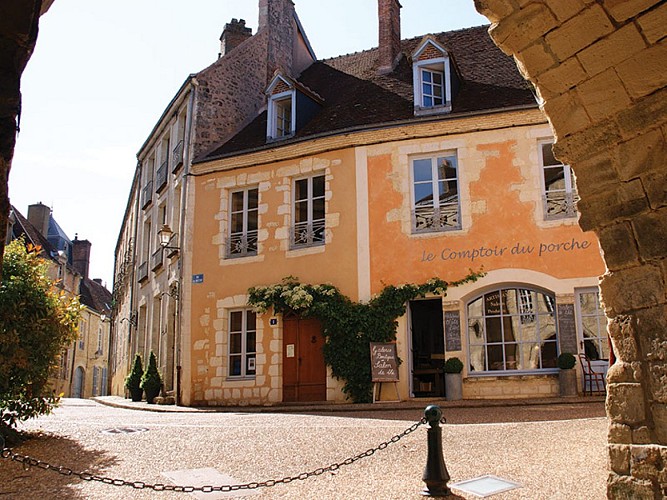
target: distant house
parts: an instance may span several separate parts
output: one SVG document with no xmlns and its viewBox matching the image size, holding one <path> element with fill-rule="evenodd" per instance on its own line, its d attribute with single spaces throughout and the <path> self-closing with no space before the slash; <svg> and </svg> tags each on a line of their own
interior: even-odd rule
<svg viewBox="0 0 667 500">
<path fill-rule="evenodd" d="M 91 244 L 88 240 L 70 240 L 55 220 L 49 207 L 40 203 L 29 206 L 27 219 L 13 206 L 9 218 L 8 240 L 24 237 L 25 241 L 41 248 L 43 257 L 51 262 L 49 268 L 50 278 L 67 293 L 78 296 L 84 308 L 81 316 L 78 339 L 61 354 L 59 370 L 50 379 L 51 384 L 57 395 L 61 393 L 66 397 L 84 398 L 109 394 L 108 368 L 110 332 L 111 294 L 102 284 L 100 279 L 89 279 L 88 274 Z"/>
<path fill-rule="evenodd" d="M 166 182 L 181 182 L 178 217 L 161 206 L 165 198 L 140 202 L 137 176 L 119 242 L 119 250 L 135 235 L 134 260 L 118 250 L 116 267 L 124 272 L 121 303 L 123 328 L 128 328 L 116 337 L 128 345 L 116 347 L 127 367 L 132 353 L 157 349 L 174 357 L 173 385 L 185 405 L 262 405 L 296 401 L 345 401 L 341 385 L 323 363 L 321 326 L 306 317 L 258 314 L 247 306 L 248 288 L 295 276 L 305 283 L 332 283 L 354 301 L 367 301 L 387 285 L 424 282 L 433 276 L 453 281 L 482 266 L 487 276 L 474 283 L 408 303 L 408 313 L 398 320 L 399 390 L 404 397 L 444 397 L 443 362 L 454 355 L 463 361 L 464 398 L 557 396 L 557 357 L 560 352 L 585 352 L 602 367 L 609 354 L 604 317 L 595 287 L 604 268 L 596 237 L 579 229 L 576 187 L 570 169 L 553 158 L 551 130 L 532 90 L 519 73 L 514 62 L 493 44 L 485 26 L 400 39 L 400 6 L 397 0 L 379 0 L 379 47 L 358 53 L 296 65 L 276 65 L 269 53 L 264 60 L 253 49 L 269 28 L 275 37 L 300 43 L 278 45 L 285 60 L 307 41 L 289 0 L 264 0 L 260 2 L 260 29 L 205 72 L 218 72 L 221 89 L 196 89 L 208 95 L 228 90 L 252 68 L 258 69 L 252 84 L 265 79 L 261 100 L 254 90 L 238 105 L 247 111 L 226 128 L 202 121 L 192 137 L 217 137 L 217 141 L 202 141 L 187 163 L 187 178 L 174 174 Z M 179 234 L 154 258 L 160 228 L 176 219 Z M 193 105 L 202 116 L 218 117 L 218 109 L 205 106 L 214 99 Z"/>
</svg>

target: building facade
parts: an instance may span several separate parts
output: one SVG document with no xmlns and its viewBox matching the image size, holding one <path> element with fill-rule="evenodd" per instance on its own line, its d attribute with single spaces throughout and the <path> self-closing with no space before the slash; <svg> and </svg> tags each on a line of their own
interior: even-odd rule
<svg viewBox="0 0 667 500">
<path fill-rule="evenodd" d="M 40 203 L 28 206 L 28 215 L 26 219 L 14 206 L 10 212 L 8 234 L 9 240 L 21 237 L 28 243 L 41 248 L 41 254 L 49 263 L 48 270 L 50 279 L 67 294 L 79 296 L 82 307 L 78 338 L 60 354 L 59 367 L 50 378 L 49 383 L 56 394 L 61 394 L 65 397 L 85 398 L 109 394 L 110 319 L 111 307 L 111 293 L 107 290 L 99 279 L 88 278 L 91 244 L 88 240 L 69 239 L 53 217 L 51 209 Z"/>
<path fill-rule="evenodd" d="M 398 389 L 402 397 L 444 397 L 443 362 L 453 356 L 463 360 L 464 398 L 557 396 L 557 357 L 561 352 L 584 353 L 604 370 L 609 356 L 606 326 L 596 287 L 604 268 L 596 237 L 577 226 L 577 191 L 570 168 L 553 158 L 553 135 L 535 96 L 512 62 L 493 45 L 485 26 L 400 40 L 400 6 L 396 0 L 379 0 L 379 48 L 296 67 L 278 66 L 266 78 L 260 105 L 225 138 L 220 135 L 216 146 L 187 160 L 188 185 L 181 197 L 180 238 L 173 257 L 180 264 L 170 286 L 150 290 L 145 299 L 136 299 L 139 336 L 152 337 L 151 349 L 160 346 L 146 319 L 159 320 L 155 298 L 175 287 L 178 291 L 174 339 L 180 402 L 187 405 L 230 405 L 273 404 L 297 400 L 345 401 L 342 384 L 323 363 L 321 327 L 302 317 L 255 313 L 248 305 L 248 288 L 276 284 L 289 275 L 309 284 L 331 283 L 353 301 L 366 302 L 388 285 L 424 282 L 433 277 L 455 282 L 473 269 L 487 273 L 479 281 L 449 290 L 446 296 L 432 296 L 409 302 L 406 315 L 398 319 L 396 342 L 400 364 Z M 161 259 L 148 265 L 148 284 L 169 271 Z M 147 225 L 141 202 L 136 227 L 156 237 L 154 217 Z M 261 29 L 231 52 L 241 58 L 249 41 L 262 34 Z M 169 209 L 156 211 L 159 226 L 169 222 Z M 152 256 L 150 243 L 144 250 L 137 269 Z M 264 7 L 283 2 L 260 2 L 260 28 Z M 148 340 L 138 350 L 146 355 Z"/>
</svg>

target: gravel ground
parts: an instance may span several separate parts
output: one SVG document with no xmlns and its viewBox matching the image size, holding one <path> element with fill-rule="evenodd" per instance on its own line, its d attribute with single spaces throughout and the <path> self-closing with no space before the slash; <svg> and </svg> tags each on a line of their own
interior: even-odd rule
<svg viewBox="0 0 667 500">
<path fill-rule="evenodd" d="M 35 436 L 13 450 L 17 453 L 29 455 L 43 461 L 115 479 L 171 484 L 162 474 L 167 471 L 212 468 L 242 483 L 293 476 L 346 460 L 403 432 L 422 416 L 420 409 L 362 412 L 317 412 L 295 409 L 291 413 L 249 412 L 150 412 L 104 406 L 93 401 L 69 399 L 51 415 L 26 423 L 22 428 Z M 442 426 L 444 456 L 452 483 L 488 474 L 521 483 L 522 488 L 492 496 L 496 499 L 606 499 L 606 444 L 607 422 L 602 401 L 505 407 L 443 408 L 448 423 Z M 306 480 L 255 490 L 252 498 L 329 499 L 418 499 L 424 485 L 421 478 L 426 458 L 426 425 L 368 458 Z M 109 485 L 33 468 L 25 470 L 20 463 L 0 459 L 0 498 L 25 499 L 195 498 L 190 494 L 144 490 Z M 144 432 L 128 434 L 106 434 L 101 431 L 118 426 L 145 428 Z M 219 494 L 200 494 L 197 498 L 230 498 Z M 478 498 L 455 490 L 453 498 Z"/>
</svg>

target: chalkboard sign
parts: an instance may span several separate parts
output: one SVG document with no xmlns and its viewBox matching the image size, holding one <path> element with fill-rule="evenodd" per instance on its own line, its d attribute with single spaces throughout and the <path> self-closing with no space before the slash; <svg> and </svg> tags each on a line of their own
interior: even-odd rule
<svg viewBox="0 0 667 500">
<path fill-rule="evenodd" d="M 396 382 L 399 380 L 398 373 L 398 366 L 396 348 L 396 344 L 392 343 L 370 343 L 370 350 L 372 377 L 372 382 Z"/>
<path fill-rule="evenodd" d="M 446 348 L 446 351 L 459 351 L 462 349 L 461 344 L 461 333 L 460 316 L 459 311 L 445 311 L 444 315 Z"/>
<path fill-rule="evenodd" d="M 577 353 L 576 323 L 575 323 L 574 304 L 557 304 L 557 311 L 558 329 L 561 352 Z"/>
</svg>

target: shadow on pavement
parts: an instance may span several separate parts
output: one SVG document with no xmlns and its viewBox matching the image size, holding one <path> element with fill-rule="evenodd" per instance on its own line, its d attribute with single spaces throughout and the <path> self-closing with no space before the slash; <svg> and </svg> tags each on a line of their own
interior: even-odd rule
<svg viewBox="0 0 667 500">
<path fill-rule="evenodd" d="M 22 464 L 10 459 L 0 458 L 0 491 L 0 498 L 19 498 L 63 500 L 80 497 L 80 492 L 75 486 L 85 481 L 75 475 L 64 475 L 52 470 L 43 470 L 38 467 L 26 467 Z M 116 464 L 117 460 L 106 453 L 84 449 L 73 439 L 56 435 L 37 433 L 28 433 L 23 436 L 29 439 L 11 450 L 16 454 L 29 456 L 54 466 L 63 466 L 77 472 L 85 472 L 92 475 L 103 474 L 105 469 Z"/>
</svg>

